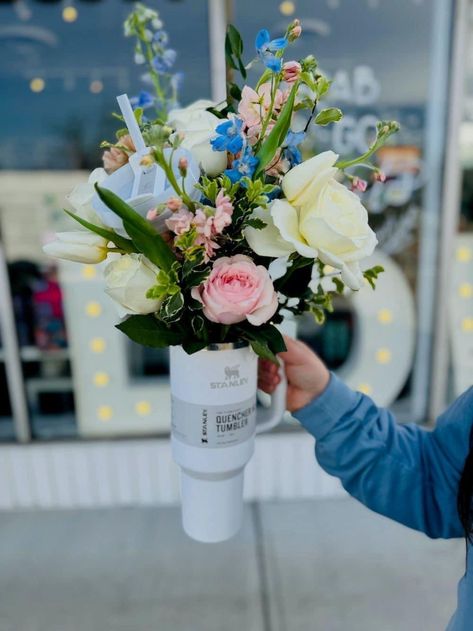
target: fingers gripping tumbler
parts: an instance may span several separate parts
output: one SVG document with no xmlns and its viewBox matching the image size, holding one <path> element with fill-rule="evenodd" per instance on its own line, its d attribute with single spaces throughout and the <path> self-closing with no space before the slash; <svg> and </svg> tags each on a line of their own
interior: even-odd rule
<svg viewBox="0 0 473 631">
<path fill-rule="evenodd" d="M 172 347 L 170 369 L 172 405 L 172 423 L 171 440 L 173 456 L 181 471 L 181 487 L 182 519 L 185 532 L 193 539 L 203 542 L 225 541 L 237 533 L 242 523 L 244 469 L 254 452 L 256 433 L 270 429 L 279 423 L 285 413 L 286 382 L 281 382 L 274 394 L 269 408 L 256 408 L 257 382 L 257 357 L 248 344 L 243 342 L 234 344 L 215 344 L 190 356 L 180 347 Z"/>
</svg>

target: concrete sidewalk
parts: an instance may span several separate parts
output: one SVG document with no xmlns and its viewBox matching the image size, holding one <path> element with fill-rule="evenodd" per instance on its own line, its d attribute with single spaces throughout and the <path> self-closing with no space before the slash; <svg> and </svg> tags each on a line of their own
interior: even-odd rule
<svg viewBox="0 0 473 631">
<path fill-rule="evenodd" d="M 274 503 L 248 505 L 243 530 L 228 544 L 200 545 L 186 538 L 181 529 L 178 509 L 133 509 L 47 512 L 0 513 L 0 631 L 443 631 L 455 606 L 457 583 L 464 570 L 465 547 L 462 541 L 434 541 L 373 514 L 350 499 Z"/>
</svg>

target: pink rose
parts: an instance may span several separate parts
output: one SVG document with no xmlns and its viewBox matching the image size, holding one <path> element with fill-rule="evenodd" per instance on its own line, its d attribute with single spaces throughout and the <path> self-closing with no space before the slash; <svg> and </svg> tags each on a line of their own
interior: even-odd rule
<svg viewBox="0 0 473 631">
<path fill-rule="evenodd" d="M 287 83 L 294 83 L 300 76 L 302 68 L 300 64 L 296 61 L 289 61 L 284 63 L 282 67 L 282 74 L 283 80 Z"/>
<path fill-rule="evenodd" d="M 211 321 L 228 325 L 237 323 L 247 319 L 251 324 L 258 326 L 270 320 L 278 308 L 278 299 L 266 267 L 258 266 L 248 257 L 243 255 L 237 255 L 232 257 L 223 257 L 216 260 L 209 276 L 203 284 L 192 289 L 192 297 L 202 303 L 204 315 Z"/>
</svg>

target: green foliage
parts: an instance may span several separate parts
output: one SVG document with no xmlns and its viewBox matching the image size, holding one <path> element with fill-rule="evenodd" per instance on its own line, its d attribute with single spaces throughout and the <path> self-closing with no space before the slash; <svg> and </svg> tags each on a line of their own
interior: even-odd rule
<svg viewBox="0 0 473 631">
<path fill-rule="evenodd" d="M 159 319 L 169 324 L 177 322 L 180 318 L 184 307 L 184 297 L 179 287 L 177 292 L 169 296 L 164 300 L 158 313 Z"/>
<path fill-rule="evenodd" d="M 248 177 L 243 177 L 241 181 L 245 190 L 245 196 L 248 202 L 249 207 L 252 208 L 260 206 L 265 207 L 267 206 L 269 199 L 269 195 L 277 189 L 277 186 L 263 183 L 263 181 L 258 179 L 253 181 Z"/>
<path fill-rule="evenodd" d="M 315 118 L 314 122 L 322 127 L 331 123 L 338 122 L 343 117 L 343 113 L 340 109 L 332 107 L 333 108 L 327 108 L 319 112 Z"/>
<path fill-rule="evenodd" d="M 255 176 L 254 180 L 261 175 L 268 164 L 270 163 L 279 147 L 282 145 L 289 129 L 291 122 L 295 99 L 299 85 L 299 81 L 296 81 L 293 86 L 286 102 L 282 109 L 274 126 L 270 133 L 261 145 L 256 155 L 259 161 L 258 167 Z"/>
<path fill-rule="evenodd" d="M 81 225 L 92 232 L 93 232 L 107 240 L 114 243 L 116 247 L 127 253 L 137 252 L 132 241 L 117 234 L 113 231 L 93 224 L 66 209 L 63 210 L 67 214 Z"/>
<path fill-rule="evenodd" d="M 215 179 L 211 179 L 206 176 L 202 176 L 200 183 L 195 185 L 195 188 L 199 190 L 203 193 L 204 197 L 208 199 L 212 204 L 214 204 L 219 191 L 221 187 L 219 180 Z"/>
<path fill-rule="evenodd" d="M 399 123 L 396 121 L 380 121 L 377 125 L 377 131 L 375 139 L 367 151 L 362 155 L 351 160 L 341 161 L 336 164 L 337 167 L 342 170 L 351 167 L 364 163 L 382 146 L 386 143 L 390 136 L 399 131 L 400 127 Z"/>
<path fill-rule="evenodd" d="M 332 280 L 336 288 L 336 292 L 341 295 L 343 294 L 345 289 L 345 285 L 343 281 L 339 278 L 337 277 L 333 277 Z"/>
<path fill-rule="evenodd" d="M 229 67 L 239 71 L 243 79 L 246 79 L 247 73 L 242 60 L 243 48 L 243 42 L 240 33 L 232 24 L 228 25 L 225 41 L 225 52 L 227 64 Z"/>
<path fill-rule="evenodd" d="M 370 269 L 364 271 L 363 274 L 364 277 L 368 282 L 374 291 L 376 286 L 376 282 L 380 273 L 384 272 L 384 268 L 378 265 Z"/>
<path fill-rule="evenodd" d="M 267 323 L 257 327 L 247 323 L 236 326 L 240 338 L 248 341 L 257 355 L 264 359 L 267 359 L 278 364 L 277 354 L 286 350 L 286 348 L 282 334 L 273 324 Z"/>
<path fill-rule="evenodd" d="M 146 296 L 148 299 L 163 300 L 168 297 L 173 296 L 180 292 L 179 279 L 179 273 L 180 265 L 176 260 L 168 271 L 166 271 L 161 269 L 157 275 L 157 283 L 147 291 Z"/>
<path fill-rule="evenodd" d="M 254 217 L 250 216 L 246 219 L 245 224 L 247 226 L 249 226 L 255 229 L 260 230 L 266 227 L 267 223 L 259 217 Z"/>
<path fill-rule="evenodd" d="M 180 333 L 170 328 L 163 322 L 157 319 L 153 314 L 148 315 L 135 315 L 129 316 L 115 327 L 125 334 L 136 343 L 156 348 L 163 348 L 169 346 L 180 344 L 182 339 Z"/>
<path fill-rule="evenodd" d="M 144 219 L 131 207 L 124 201 L 110 190 L 101 187 L 95 183 L 95 187 L 100 199 L 104 203 L 117 215 L 123 220 L 124 227 L 138 251 L 143 253 L 148 259 L 160 268 L 164 270 L 169 270 L 175 260 L 174 254 L 159 234 L 154 229 L 149 222 Z"/>
</svg>

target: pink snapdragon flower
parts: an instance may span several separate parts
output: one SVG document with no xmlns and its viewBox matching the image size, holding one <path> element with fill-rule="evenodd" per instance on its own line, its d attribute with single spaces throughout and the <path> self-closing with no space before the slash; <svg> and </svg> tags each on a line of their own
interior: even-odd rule
<svg viewBox="0 0 473 631">
<path fill-rule="evenodd" d="M 173 216 L 166 220 L 166 226 L 173 232 L 178 236 L 182 235 L 190 229 L 193 223 L 194 215 L 187 208 L 183 207 L 172 215 Z"/>
<path fill-rule="evenodd" d="M 295 82 L 300 76 L 302 69 L 301 64 L 296 61 L 289 61 L 284 63 L 282 67 L 282 78 L 286 83 L 291 84 Z"/>
<path fill-rule="evenodd" d="M 125 149 L 121 149 L 117 147 L 112 147 L 105 151 L 104 152 L 102 158 L 105 170 L 110 174 L 126 164 L 129 160 L 129 153 L 135 153 L 136 149 L 130 135 L 126 134 L 119 139 L 118 144 L 122 145 Z"/>
<path fill-rule="evenodd" d="M 220 189 L 215 202 L 216 206 L 214 210 L 210 209 L 207 213 L 203 208 L 197 208 L 194 214 L 188 210 L 185 206 L 181 206 L 177 212 L 174 212 L 173 216 L 166 220 L 166 225 L 172 232 L 178 236 L 182 235 L 193 227 L 196 229 L 196 234 L 195 244 L 203 246 L 205 250 L 205 261 L 207 262 L 214 256 L 215 252 L 220 246 L 215 240 L 231 223 L 233 208 L 230 197 L 226 195 L 224 189 Z M 182 203 L 179 198 L 175 198 L 177 206 L 177 199 Z M 170 200 L 168 200 L 168 208 Z"/>
<path fill-rule="evenodd" d="M 199 286 L 192 289 L 192 297 L 202 303 L 204 315 L 211 321 L 228 325 L 248 320 L 251 324 L 258 326 L 270 320 L 278 308 L 278 298 L 267 270 L 264 266 L 257 266 L 250 257 L 243 255 L 238 255 L 231 257 L 223 257 L 215 261 L 209 277 Z"/>
<path fill-rule="evenodd" d="M 246 85 L 243 88 L 240 102 L 238 106 L 238 113 L 243 120 L 247 129 L 262 124 L 262 119 L 267 117 L 271 103 L 271 85 L 267 82 L 260 86 L 257 93 L 253 88 Z M 287 94 L 281 90 L 277 88 L 272 112 L 277 113 L 282 107 L 287 98 Z"/>
</svg>

